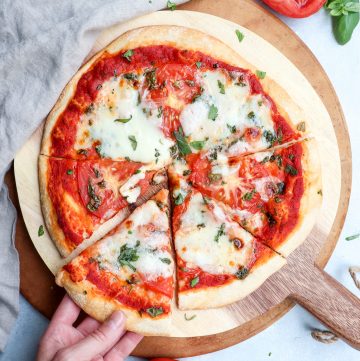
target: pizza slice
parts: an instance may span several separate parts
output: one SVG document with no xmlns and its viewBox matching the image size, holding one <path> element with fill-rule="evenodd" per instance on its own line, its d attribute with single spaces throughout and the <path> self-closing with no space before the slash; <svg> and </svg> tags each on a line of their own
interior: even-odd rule
<svg viewBox="0 0 360 361">
<path fill-rule="evenodd" d="M 178 302 L 180 309 L 203 309 L 223 306 L 240 300 L 255 290 L 271 275 L 278 270 L 286 263 L 285 259 L 263 244 L 229 217 L 215 201 L 205 196 L 180 180 L 177 187 L 175 177 L 171 177 L 171 182 L 173 186 L 172 194 L 174 206 L 173 213 L 173 230 L 175 249 L 177 260 Z"/>
<path fill-rule="evenodd" d="M 56 278 L 57 284 L 65 288 L 68 293 L 79 306 L 91 316 L 100 321 L 104 321 L 116 310 L 121 310 L 127 315 L 126 329 L 146 335 L 164 335 L 168 334 L 174 285 L 174 264 L 170 242 L 168 199 L 168 191 L 164 189 L 140 206 L 125 220 L 106 236 L 87 249 L 60 270 Z"/>
<path fill-rule="evenodd" d="M 191 184 L 205 195 L 219 201 L 226 206 L 226 212 L 230 213 L 243 227 L 267 245 L 283 255 L 287 256 L 303 241 L 315 222 L 317 213 L 321 204 L 321 179 L 316 145 L 314 140 L 308 140 L 242 157 L 218 157 L 214 160 L 209 153 L 187 155 L 186 161 L 178 161 L 177 172 L 182 173 Z"/>
<path fill-rule="evenodd" d="M 126 161 L 116 162 L 107 159 L 80 161 L 39 156 L 39 178 L 42 209 L 47 228 L 61 255 L 65 257 L 86 239 L 90 237 L 100 226 L 118 214 L 120 210 L 128 211 L 158 190 L 166 183 L 166 176 L 163 170 L 153 171 L 139 163 Z"/>
</svg>

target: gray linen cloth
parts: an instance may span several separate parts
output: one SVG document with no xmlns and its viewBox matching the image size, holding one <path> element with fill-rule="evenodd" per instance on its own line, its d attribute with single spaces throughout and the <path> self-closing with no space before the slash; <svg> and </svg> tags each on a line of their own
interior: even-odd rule
<svg viewBox="0 0 360 361">
<path fill-rule="evenodd" d="M 16 212 L 9 199 L 7 189 L 3 182 L 4 176 L 12 161 L 16 152 L 30 136 L 51 109 L 64 86 L 79 67 L 91 48 L 100 31 L 114 24 L 167 7 L 167 0 L 32 0 L 0 0 L 0 250 L 0 350 L 4 349 L 9 333 L 18 313 L 19 303 L 19 271 L 18 256 L 14 246 L 14 234 L 16 218 Z M 186 1 L 171 1 L 180 4 Z"/>
</svg>

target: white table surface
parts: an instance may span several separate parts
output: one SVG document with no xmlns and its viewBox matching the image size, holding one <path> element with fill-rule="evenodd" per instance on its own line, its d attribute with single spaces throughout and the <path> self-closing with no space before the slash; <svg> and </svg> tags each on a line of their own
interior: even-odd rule
<svg viewBox="0 0 360 361">
<path fill-rule="evenodd" d="M 359 214 L 360 194 L 360 127 L 360 24 L 349 44 L 340 47 L 335 41 L 332 34 L 330 17 L 322 10 L 308 19 L 295 20 L 283 18 L 286 23 L 300 36 L 318 58 L 331 80 L 336 90 L 344 110 L 350 134 L 353 157 L 353 186 L 349 210 L 344 227 L 337 246 L 325 270 L 351 290 L 355 295 L 360 296 L 360 292 L 354 285 L 347 271 L 350 265 L 360 265 L 360 238 L 346 242 L 345 237 L 360 232 L 360 218 Z M 242 343 L 218 352 L 184 360 L 197 360 L 206 361 L 224 360 L 231 361 L 249 359 L 253 361 L 268 360 L 293 361 L 302 360 L 325 360 L 329 361 L 342 360 L 352 361 L 360 360 L 360 353 L 351 348 L 342 341 L 329 345 L 324 345 L 313 340 L 310 335 L 310 329 L 322 327 L 317 320 L 297 306 L 280 320 L 261 333 Z M 20 305 L 20 313 L 4 353 L 0 355 L 0 361 L 26 361 L 34 359 L 39 339 L 47 326 L 48 320 L 40 314 L 21 296 Z M 127 361 L 138 361 L 142 359 L 130 357 Z"/>
</svg>

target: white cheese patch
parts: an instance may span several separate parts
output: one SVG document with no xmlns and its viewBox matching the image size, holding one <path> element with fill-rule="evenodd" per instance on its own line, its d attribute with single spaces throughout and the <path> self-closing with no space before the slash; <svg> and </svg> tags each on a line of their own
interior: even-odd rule
<svg viewBox="0 0 360 361">
<path fill-rule="evenodd" d="M 273 176 L 267 176 L 269 177 L 256 178 L 251 181 L 254 185 L 256 190 L 260 195 L 261 199 L 266 202 L 270 199 L 268 198 L 273 196 L 275 192 L 273 194 L 271 190 L 272 188 L 277 190 L 277 184 L 281 182 L 282 181 L 278 178 Z"/>
<path fill-rule="evenodd" d="M 101 142 L 101 152 L 103 156 L 115 159 L 122 159 L 127 157 L 134 161 L 156 164 L 159 167 L 166 165 L 171 161 L 169 148 L 175 143 L 165 136 L 160 128 L 162 120 L 162 115 L 158 116 L 158 111 L 156 105 L 145 100 L 139 99 L 139 91 L 132 86 L 132 83 L 123 79 L 114 78 L 104 83 L 93 106 L 93 110 L 90 113 L 82 115 L 78 129 L 77 138 L 79 140 L 74 149 L 81 149 L 89 147 L 95 141 Z M 118 119 L 128 119 L 132 118 L 125 123 L 114 120 Z M 147 96 L 144 94 L 143 99 Z"/>
<path fill-rule="evenodd" d="M 199 267 L 206 272 L 213 274 L 235 274 L 239 268 L 248 264 L 252 256 L 253 237 L 236 223 L 228 220 L 222 210 L 213 201 L 214 210 L 212 211 L 205 205 L 202 196 L 197 192 L 191 199 L 186 212 L 181 219 L 181 227 L 175 236 L 175 245 L 177 253 L 187 264 L 188 267 Z M 241 239 L 244 247 L 237 249 L 231 241 L 235 238 Z"/>
</svg>

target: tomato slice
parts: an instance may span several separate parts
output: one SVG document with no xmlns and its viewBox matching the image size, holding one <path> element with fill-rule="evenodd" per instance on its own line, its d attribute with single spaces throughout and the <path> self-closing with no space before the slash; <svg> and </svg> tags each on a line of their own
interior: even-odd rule
<svg viewBox="0 0 360 361">
<path fill-rule="evenodd" d="M 263 2 L 276 11 L 283 15 L 294 18 L 302 18 L 307 17 L 317 12 L 324 4 L 327 0 L 263 0 Z"/>
<path fill-rule="evenodd" d="M 172 279 L 171 277 L 167 278 L 159 277 L 155 280 L 149 281 L 151 280 L 147 280 L 144 276 L 140 274 L 140 276 L 143 280 L 146 287 L 147 288 L 153 291 L 162 293 L 170 298 L 171 298 L 173 294 L 173 290 Z"/>
<path fill-rule="evenodd" d="M 114 214 L 127 205 L 127 201 L 120 195 L 118 189 L 137 169 L 141 167 L 141 163 L 129 162 L 115 162 L 108 160 L 101 160 L 99 161 L 83 161 L 78 163 L 78 184 L 80 196 L 85 207 L 94 215 L 99 218 L 106 220 L 111 218 Z"/>
</svg>

